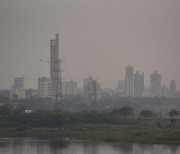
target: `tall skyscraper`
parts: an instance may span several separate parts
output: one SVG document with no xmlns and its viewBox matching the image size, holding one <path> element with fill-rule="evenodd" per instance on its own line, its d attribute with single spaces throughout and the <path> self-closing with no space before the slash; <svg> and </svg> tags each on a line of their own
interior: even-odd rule
<svg viewBox="0 0 180 154">
<path fill-rule="evenodd" d="M 159 74 L 155 71 L 150 75 L 150 90 L 151 96 L 161 96 L 162 95 L 161 88 L 161 75 Z"/>
<path fill-rule="evenodd" d="M 138 70 L 134 75 L 134 96 L 139 96 L 137 97 L 142 96 L 143 96 L 144 88 L 144 73 L 140 74 Z"/>
<path fill-rule="evenodd" d="M 134 86 L 133 75 L 134 77 L 133 72 L 133 67 L 129 66 L 127 67 L 126 68 L 126 95 L 131 96 L 135 95 L 134 94 Z"/>
<path fill-rule="evenodd" d="M 173 98 L 176 94 L 176 81 L 175 80 L 171 80 L 170 85 L 170 94 Z"/>
<path fill-rule="evenodd" d="M 55 99 L 56 94 L 58 91 L 58 81 L 57 83 L 58 79 L 59 75 L 58 76 L 59 70 L 59 35 L 60 34 L 56 33 L 56 36 L 54 40 L 50 40 L 50 74 L 51 84 L 51 88 L 52 92 L 51 90 L 52 97 L 54 97 Z"/>
</svg>

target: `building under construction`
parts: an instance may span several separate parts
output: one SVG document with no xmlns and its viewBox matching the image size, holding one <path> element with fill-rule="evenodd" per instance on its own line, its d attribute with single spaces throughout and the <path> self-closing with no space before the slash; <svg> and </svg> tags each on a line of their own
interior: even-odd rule
<svg viewBox="0 0 180 154">
<path fill-rule="evenodd" d="M 57 94 L 58 88 L 59 88 L 58 85 L 59 68 L 59 34 L 57 33 L 55 38 L 54 40 L 50 40 L 50 72 L 51 88 L 51 94 L 53 98 L 55 98 Z"/>
</svg>

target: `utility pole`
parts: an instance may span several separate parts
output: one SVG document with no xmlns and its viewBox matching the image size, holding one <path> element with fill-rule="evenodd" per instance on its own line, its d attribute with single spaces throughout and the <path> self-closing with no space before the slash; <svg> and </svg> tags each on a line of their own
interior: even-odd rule
<svg viewBox="0 0 180 154">
<path fill-rule="evenodd" d="M 61 66 L 63 66 L 61 64 L 66 62 L 61 61 L 65 58 L 60 58 L 62 59 L 57 60 L 57 69 L 58 67 L 57 72 L 57 81 L 56 90 L 56 94 L 55 101 L 57 102 L 60 95 L 60 101 L 61 103 L 63 99 L 62 88 L 62 70 Z"/>
</svg>

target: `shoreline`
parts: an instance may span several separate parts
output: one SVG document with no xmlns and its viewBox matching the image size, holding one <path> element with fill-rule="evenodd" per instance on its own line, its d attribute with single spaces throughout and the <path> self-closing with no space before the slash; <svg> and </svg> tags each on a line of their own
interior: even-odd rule
<svg viewBox="0 0 180 154">
<path fill-rule="evenodd" d="M 79 125 L 79 126 L 67 128 L 63 128 L 62 130 L 58 130 L 57 128 L 28 128 L 27 130 L 23 130 L 17 131 L 17 128 L 0 128 L 0 138 L 29 138 L 50 139 L 62 139 L 67 138 L 70 140 L 89 140 L 96 141 L 117 142 L 131 142 L 149 144 L 176 144 L 180 145 L 180 129 L 162 129 L 144 128 L 139 128 L 131 126 L 132 127 L 126 126 L 122 126 L 116 125 L 118 126 L 110 125 Z"/>
</svg>

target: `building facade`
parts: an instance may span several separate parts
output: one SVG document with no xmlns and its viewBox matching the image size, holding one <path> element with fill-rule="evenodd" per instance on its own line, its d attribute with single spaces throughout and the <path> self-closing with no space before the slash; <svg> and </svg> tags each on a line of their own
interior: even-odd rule
<svg viewBox="0 0 180 154">
<path fill-rule="evenodd" d="M 42 78 L 38 78 L 38 96 L 41 97 L 46 98 L 51 97 L 51 80 L 49 78 L 43 77 Z"/>
<path fill-rule="evenodd" d="M 150 75 L 150 92 L 151 96 L 161 96 L 162 95 L 161 86 L 161 75 L 159 74 L 155 71 Z"/>
<path fill-rule="evenodd" d="M 175 80 L 171 80 L 170 85 L 170 93 L 171 97 L 175 97 L 176 95 L 176 81 Z"/>
<path fill-rule="evenodd" d="M 78 91 L 77 86 L 77 82 L 71 81 L 67 82 L 62 82 L 62 94 L 67 96 L 68 95 L 77 95 Z"/>
<path fill-rule="evenodd" d="M 134 84 L 133 77 L 134 79 L 133 71 L 133 67 L 129 66 L 127 67 L 126 68 L 126 95 L 129 96 L 133 96 L 134 94 Z"/>
<path fill-rule="evenodd" d="M 119 80 L 118 83 L 118 93 L 121 95 L 126 95 L 126 80 Z"/>
<path fill-rule="evenodd" d="M 16 98 L 20 99 L 25 98 L 24 82 L 24 80 L 23 75 L 22 77 L 16 78 L 14 78 L 14 82 L 11 89 L 11 96 L 12 98 Z"/>
<path fill-rule="evenodd" d="M 55 38 L 54 40 L 50 40 L 50 74 L 51 84 L 51 88 L 52 92 L 51 93 L 53 98 L 55 98 L 56 94 L 58 90 L 58 86 L 57 85 L 58 81 L 59 65 L 59 34 L 57 33 Z"/>
<path fill-rule="evenodd" d="M 135 71 L 137 72 L 134 74 L 134 96 L 139 97 L 143 96 L 144 88 L 144 73 L 140 74 L 139 71 Z"/>
<path fill-rule="evenodd" d="M 91 76 L 88 78 L 84 79 L 83 84 L 83 94 L 86 101 L 87 102 L 96 102 L 99 98 L 100 100 L 100 92 L 101 94 L 100 89 L 100 84 L 96 81 L 98 80 L 93 79 Z"/>
<path fill-rule="evenodd" d="M 38 90 L 36 89 L 29 89 L 25 90 L 25 97 L 28 98 L 34 97 L 38 96 Z"/>
</svg>

